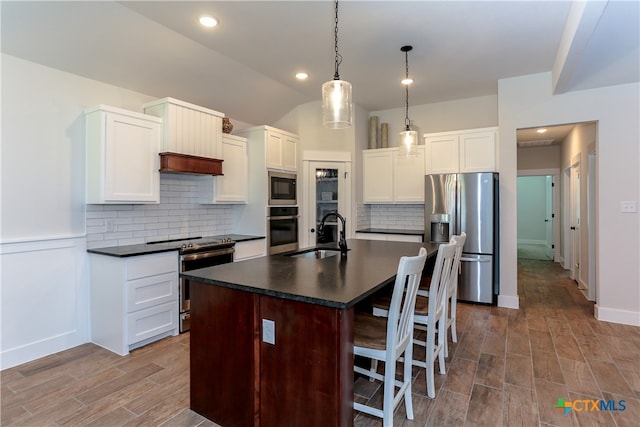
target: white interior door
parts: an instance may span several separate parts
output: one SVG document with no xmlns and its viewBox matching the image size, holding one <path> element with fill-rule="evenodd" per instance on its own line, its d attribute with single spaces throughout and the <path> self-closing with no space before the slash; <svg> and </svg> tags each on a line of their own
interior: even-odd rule
<svg viewBox="0 0 640 427">
<path fill-rule="evenodd" d="M 570 213 L 571 256 L 570 275 L 572 279 L 578 281 L 580 276 L 580 263 L 581 255 L 580 232 L 580 163 L 578 162 L 572 165 L 570 173 L 570 198 L 571 202 Z"/>
<path fill-rule="evenodd" d="M 336 217 L 326 218 L 324 236 L 319 236 L 318 227 L 322 218 L 326 213 L 337 210 L 344 218 L 350 218 L 349 200 L 347 196 L 347 189 L 351 187 L 349 183 L 350 177 L 346 162 L 319 162 L 311 161 L 309 164 L 307 182 L 307 204 L 305 224 L 307 228 L 305 232 L 306 242 L 310 246 L 322 243 L 337 242 L 341 225 Z M 345 230 L 347 237 L 350 231 Z M 348 220 L 346 226 L 350 227 Z"/>
<path fill-rule="evenodd" d="M 546 239 L 545 248 L 545 255 L 550 259 L 554 260 L 554 238 L 553 234 L 554 214 L 553 195 L 554 189 L 553 176 L 546 176 L 545 187 L 545 235 Z"/>
</svg>

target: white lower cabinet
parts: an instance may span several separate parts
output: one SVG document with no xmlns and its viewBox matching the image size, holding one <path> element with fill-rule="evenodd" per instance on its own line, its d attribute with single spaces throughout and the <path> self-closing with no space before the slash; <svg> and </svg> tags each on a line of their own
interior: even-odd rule
<svg viewBox="0 0 640 427">
<path fill-rule="evenodd" d="M 235 247 L 234 258 L 234 262 L 264 256 L 266 255 L 266 239 L 259 239 L 253 240 L 240 242 L 236 242 Z"/>
<path fill-rule="evenodd" d="M 420 235 L 395 234 L 381 233 L 372 233 L 356 232 L 356 238 L 366 240 L 390 241 L 413 242 L 422 242 L 424 238 Z"/>
<path fill-rule="evenodd" d="M 176 251 L 120 258 L 90 253 L 91 301 L 91 338 L 92 342 L 120 355 L 126 355 L 133 349 L 165 337 L 178 334 L 178 256 Z"/>
</svg>

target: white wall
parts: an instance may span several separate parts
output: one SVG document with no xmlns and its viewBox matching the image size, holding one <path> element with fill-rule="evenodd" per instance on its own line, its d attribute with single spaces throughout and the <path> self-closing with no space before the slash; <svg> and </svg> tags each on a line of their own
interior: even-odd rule
<svg viewBox="0 0 640 427">
<path fill-rule="evenodd" d="M 13 366 L 90 341 L 88 267 L 87 259 L 85 189 L 84 109 L 101 103 L 140 112 L 143 104 L 155 98 L 36 64 L 3 54 L 1 82 L 2 91 L 1 178 L 0 281 L 0 369 Z M 140 206 L 92 207 L 88 226 L 92 246 L 142 242 L 153 235 L 188 233 L 189 229 L 206 230 L 207 234 L 224 233 L 231 229 L 229 208 L 196 206 L 185 202 L 184 197 L 193 197 L 169 178 L 161 178 L 161 196 L 171 205 L 172 192 L 181 192 L 172 199 L 180 205 L 173 212 L 163 209 L 167 204 Z M 105 218 L 114 218 L 116 233 L 103 233 Z M 140 229 L 141 221 L 156 222 L 147 229 Z M 162 217 L 170 219 L 164 224 Z"/>
<path fill-rule="evenodd" d="M 412 106 L 409 106 L 409 117 L 420 138 L 422 144 L 422 134 L 428 133 L 497 126 L 498 122 L 498 115 L 497 96 L 491 95 L 459 100 Z M 389 126 L 389 147 L 399 146 L 399 132 L 403 129 L 405 121 L 405 107 L 392 109 L 374 111 L 370 112 L 369 116 L 378 116 L 379 125 L 387 122 Z M 363 149 L 369 147 L 364 145 Z"/>
<path fill-rule="evenodd" d="M 521 176 L 517 178 L 517 238 L 519 243 L 546 244 L 546 228 L 545 224 L 546 214 L 546 176 Z"/>
<path fill-rule="evenodd" d="M 56 70 L 3 54 L 2 59 L 1 201 L 1 298 L 0 306 L 2 335 L 0 345 L 1 367 L 6 368 L 89 341 L 88 284 L 85 238 L 84 169 L 84 130 L 83 109 L 102 103 L 142 112 L 141 105 L 151 97 Z"/>
<path fill-rule="evenodd" d="M 500 143 L 498 152 L 501 175 L 501 295 L 498 302 L 504 306 L 518 307 L 516 246 L 517 238 L 517 206 L 516 189 L 517 165 L 516 129 L 536 126 L 593 121 L 598 121 L 597 160 L 597 216 L 598 232 L 596 248 L 598 293 L 599 297 L 595 314 L 598 319 L 640 326 L 640 270 L 638 264 L 640 257 L 640 221 L 638 213 L 620 213 L 620 202 L 624 200 L 638 201 L 640 197 L 640 155 L 639 150 L 640 84 L 636 83 L 553 95 L 551 91 L 551 72 L 500 80 L 498 86 Z"/>
</svg>

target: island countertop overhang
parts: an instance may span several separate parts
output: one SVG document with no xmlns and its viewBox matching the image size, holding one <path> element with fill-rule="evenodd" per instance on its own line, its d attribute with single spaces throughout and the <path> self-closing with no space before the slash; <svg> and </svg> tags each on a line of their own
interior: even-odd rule
<svg viewBox="0 0 640 427">
<path fill-rule="evenodd" d="M 438 248 L 438 244 L 385 241 L 373 241 L 356 239 L 347 241 L 349 249 L 347 257 L 336 256 L 320 259 L 296 258 L 281 254 L 258 258 L 185 272 L 180 275 L 186 279 L 212 285 L 226 287 L 254 293 L 341 309 L 349 308 L 394 280 L 400 257 L 417 255 L 421 247 L 427 248 L 428 256 L 436 255 Z M 326 247 L 332 245 L 320 245 Z"/>
</svg>

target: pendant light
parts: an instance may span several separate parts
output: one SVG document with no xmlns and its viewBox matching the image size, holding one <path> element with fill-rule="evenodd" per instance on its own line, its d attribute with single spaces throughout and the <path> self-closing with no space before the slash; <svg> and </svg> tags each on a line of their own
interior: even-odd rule
<svg viewBox="0 0 640 427">
<path fill-rule="evenodd" d="M 409 77 L 408 58 L 408 52 L 412 50 L 412 46 L 401 46 L 401 51 L 405 53 L 406 76 L 401 83 L 405 85 L 406 95 L 406 103 L 405 126 L 404 130 L 400 132 L 400 150 L 402 155 L 409 156 L 417 155 L 417 140 L 418 136 L 416 131 L 410 129 L 410 120 L 408 114 L 409 107 L 408 94 L 409 85 L 414 81 Z"/>
<path fill-rule="evenodd" d="M 352 123 L 352 88 L 350 83 L 340 79 L 338 68 L 342 60 L 342 56 L 338 52 L 338 0 L 335 0 L 335 7 L 335 71 L 333 80 L 327 82 L 322 85 L 322 95 L 323 125 L 328 128 L 335 129 L 340 129 L 350 127 Z"/>
</svg>

